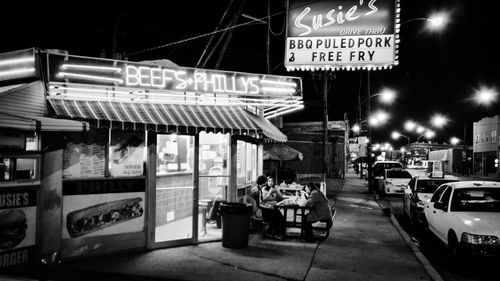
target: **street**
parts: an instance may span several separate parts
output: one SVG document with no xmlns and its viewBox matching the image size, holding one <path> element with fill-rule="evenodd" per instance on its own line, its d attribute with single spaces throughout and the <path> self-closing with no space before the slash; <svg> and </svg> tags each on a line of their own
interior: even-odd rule
<svg viewBox="0 0 500 281">
<path fill-rule="evenodd" d="M 379 197 L 381 202 L 385 201 L 390 205 L 391 211 L 394 216 L 403 229 L 409 234 L 415 244 L 440 274 L 444 280 L 498 280 L 498 275 L 497 262 L 493 260 L 484 259 L 472 259 L 467 262 L 469 266 L 462 268 L 453 267 L 450 261 L 446 247 L 435 237 L 423 227 L 412 227 L 408 219 L 403 212 L 403 206 L 402 195 L 383 195 Z M 467 178 L 461 178 L 462 181 Z"/>
</svg>

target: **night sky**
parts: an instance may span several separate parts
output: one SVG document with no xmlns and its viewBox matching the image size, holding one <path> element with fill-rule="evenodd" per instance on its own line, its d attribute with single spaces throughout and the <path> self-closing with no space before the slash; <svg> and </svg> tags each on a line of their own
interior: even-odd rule
<svg viewBox="0 0 500 281">
<path fill-rule="evenodd" d="M 358 94 L 364 100 L 368 94 L 374 94 L 384 87 L 390 87 L 398 93 L 396 103 L 389 107 L 380 105 L 372 98 L 372 110 L 382 107 L 392 115 L 390 121 L 382 127 L 372 129 L 373 141 L 391 141 L 396 146 L 406 143 L 405 138 L 395 142 L 389 138 L 393 129 L 402 131 L 404 121 L 410 119 L 429 127 L 430 117 L 435 113 L 441 113 L 453 121 L 445 128 L 437 131 L 436 141 L 447 142 L 452 134 L 463 139 L 463 125 L 467 124 L 467 143 L 471 145 L 472 123 L 485 116 L 492 116 L 500 113 L 500 101 L 489 107 L 478 106 L 470 99 L 475 90 L 483 85 L 500 90 L 500 46 L 498 14 L 500 5 L 490 0 L 469 1 L 401 0 L 401 21 L 424 17 L 437 10 L 448 10 L 451 14 L 450 24 L 440 34 L 425 32 L 423 21 L 412 21 L 401 25 L 400 64 L 389 70 L 373 71 L 335 71 L 329 85 L 329 120 L 341 120 L 346 112 L 352 125 L 358 118 Z M 78 5 L 70 1 L 47 4 L 17 4 L 2 7 L 2 15 L 0 19 L 1 52 L 34 47 L 45 49 L 63 49 L 74 55 L 112 57 L 114 42 L 115 51 L 132 61 L 168 59 L 181 66 L 196 67 L 210 36 L 200 36 L 214 31 L 231 0 L 203 1 L 145 1 L 77 1 Z M 284 26 L 286 14 L 286 0 L 271 0 L 270 69 L 271 74 L 303 77 L 305 107 L 303 111 L 285 116 L 283 121 L 322 121 L 322 81 L 312 72 L 287 72 L 283 65 L 285 42 Z M 254 23 L 240 26 L 234 29 L 219 69 L 245 72 L 268 73 L 266 50 L 267 24 Z M 265 18 L 268 13 L 268 0 L 247 0 L 243 8 L 243 14 L 258 18 Z M 224 39 L 203 68 L 215 68 Z M 223 24 L 227 26 L 241 1 L 234 1 Z M 236 24 L 241 24 L 252 21 L 242 16 Z M 416 141 L 416 134 L 407 133 L 412 141 Z M 362 106 L 362 118 L 365 118 L 366 107 Z"/>
</svg>

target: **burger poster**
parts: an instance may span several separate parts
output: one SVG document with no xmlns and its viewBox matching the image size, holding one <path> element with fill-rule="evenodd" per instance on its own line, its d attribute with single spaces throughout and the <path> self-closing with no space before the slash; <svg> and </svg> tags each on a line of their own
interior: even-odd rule
<svg viewBox="0 0 500 281">
<path fill-rule="evenodd" d="M 33 259 L 34 249 L 36 241 L 37 194 L 37 190 L 19 190 L 15 191 L 3 190 L 0 193 L 0 268 L 4 268 L 28 262 Z"/>
</svg>

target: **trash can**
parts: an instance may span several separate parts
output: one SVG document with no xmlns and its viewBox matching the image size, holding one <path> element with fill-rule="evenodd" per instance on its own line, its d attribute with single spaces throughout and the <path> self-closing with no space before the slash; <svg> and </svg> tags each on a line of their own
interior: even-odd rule
<svg viewBox="0 0 500 281">
<path fill-rule="evenodd" d="M 248 246 L 248 241 L 250 217 L 253 206 L 242 203 L 225 202 L 227 203 L 221 203 L 219 209 L 219 214 L 222 218 L 222 246 L 229 248 L 244 248 Z"/>
</svg>

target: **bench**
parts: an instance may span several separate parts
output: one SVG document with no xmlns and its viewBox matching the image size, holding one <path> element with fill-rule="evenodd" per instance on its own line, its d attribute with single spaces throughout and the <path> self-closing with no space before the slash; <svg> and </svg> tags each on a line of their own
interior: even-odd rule
<svg viewBox="0 0 500 281">
<path fill-rule="evenodd" d="M 322 241 L 329 237 L 331 227 L 333 226 L 333 222 L 335 215 L 335 211 L 332 206 L 331 210 L 332 212 L 332 219 L 330 220 L 321 220 L 312 224 L 313 230 L 314 231 L 320 231 L 322 232 L 320 236 L 320 241 Z"/>
<path fill-rule="evenodd" d="M 286 224 L 286 228 L 299 228 L 300 232 L 299 234 L 300 238 L 304 238 L 305 234 L 305 231 L 303 227 L 302 221 L 305 220 L 305 217 L 309 208 L 301 206 L 295 205 L 285 205 L 277 207 L 282 211 Z M 325 240 L 329 236 L 331 227 L 333 226 L 335 211 L 332 205 L 331 209 L 332 213 L 332 220 L 321 220 L 312 224 L 313 231 L 321 233 L 319 239 L 321 241 Z M 292 233 L 287 232 L 286 235 L 289 236 L 293 236 Z"/>
</svg>

